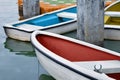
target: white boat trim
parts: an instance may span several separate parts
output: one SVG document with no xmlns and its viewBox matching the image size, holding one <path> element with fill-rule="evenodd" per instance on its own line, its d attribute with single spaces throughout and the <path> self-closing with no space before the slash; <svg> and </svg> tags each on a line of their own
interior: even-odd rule
<svg viewBox="0 0 120 80">
<path fill-rule="evenodd" d="M 28 31 L 32 31 L 44 28 L 45 27 L 39 26 L 28 24 L 23 24 L 18 26 L 17 27 L 17 28 L 23 30 Z"/>
<path fill-rule="evenodd" d="M 120 12 L 112 11 L 107 11 L 106 10 L 105 15 L 112 17 L 120 17 Z"/>
<path fill-rule="evenodd" d="M 56 14 L 58 15 L 56 16 L 65 18 L 76 19 L 77 18 L 77 14 L 75 13 L 65 12 L 61 12 Z"/>
<path fill-rule="evenodd" d="M 118 0 L 114 2 L 105 8 L 104 11 L 105 11 L 112 6 L 119 2 L 120 2 L 120 0 Z"/>
<path fill-rule="evenodd" d="M 120 25 L 109 25 L 105 24 L 104 26 L 105 28 L 116 29 L 120 29 Z"/>
</svg>

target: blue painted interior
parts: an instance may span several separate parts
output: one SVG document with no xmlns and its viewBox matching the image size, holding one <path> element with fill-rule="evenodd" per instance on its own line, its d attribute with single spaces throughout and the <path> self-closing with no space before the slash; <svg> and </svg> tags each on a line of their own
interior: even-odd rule
<svg viewBox="0 0 120 80">
<path fill-rule="evenodd" d="M 16 24 L 12 26 L 16 26 L 16 27 L 22 24 L 28 24 L 40 26 L 46 27 L 52 25 L 64 22 L 71 20 L 73 19 L 63 18 L 61 18 L 56 15 L 58 13 L 63 12 L 67 12 L 76 13 L 77 12 L 76 7 L 72 7 L 72 8 L 61 11 L 53 13 L 54 14 L 47 14 L 43 16 L 39 17 L 35 19 L 34 19 L 24 22 L 17 24 Z"/>
<path fill-rule="evenodd" d="M 61 22 L 57 16 L 55 15 L 46 15 L 46 16 L 39 18 L 35 20 L 32 20 L 30 23 L 34 25 L 43 26 L 47 26 L 59 23 Z"/>
</svg>

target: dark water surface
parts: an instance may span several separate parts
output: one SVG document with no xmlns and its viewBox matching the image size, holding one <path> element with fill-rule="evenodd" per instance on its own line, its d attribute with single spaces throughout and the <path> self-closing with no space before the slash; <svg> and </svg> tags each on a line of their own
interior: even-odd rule
<svg viewBox="0 0 120 80">
<path fill-rule="evenodd" d="M 41 66 L 38 62 L 38 61 L 34 52 L 34 50 L 31 44 L 32 43 L 19 41 L 16 40 L 7 38 L 7 37 L 4 32 L 3 25 L 9 23 L 16 21 L 18 21 L 19 17 L 18 13 L 18 9 L 17 0 L 0 0 L 0 80 L 48 80 L 49 76 L 47 76 L 47 73 Z"/>
<path fill-rule="evenodd" d="M 7 23 L 12 23 L 10 22 L 18 21 L 19 18 L 18 13 L 18 9 L 17 0 L 0 0 L 0 80 L 55 80 L 52 77 L 48 75 L 48 74 L 42 67 L 39 63 L 37 59 L 33 48 L 30 42 L 26 42 L 18 41 L 13 39 L 7 38 L 7 37 L 4 32 L 3 25 Z M 105 40 L 104 45 L 106 48 L 120 52 L 120 41 L 115 41 Z M 76 36 L 76 32 L 72 32 L 72 35 L 68 33 L 64 35 L 74 37 Z"/>
</svg>

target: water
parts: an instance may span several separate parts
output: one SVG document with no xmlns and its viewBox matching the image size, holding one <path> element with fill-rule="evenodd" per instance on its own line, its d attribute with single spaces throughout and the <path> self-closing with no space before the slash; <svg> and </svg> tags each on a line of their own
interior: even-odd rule
<svg viewBox="0 0 120 80">
<path fill-rule="evenodd" d="M 17 0 L 0 0 L 0 80 L 54 80 L 43 68 L 39 63 L 37 59 L 33 48 L 30 42 L 26 42 L 18 41 L 13 39 L 7 38 L 7 37 L 4 32 L 3 25 L 7 23 L 12 23 L 10 22 L 18 21 L 19 17 L 18 15 L 18 11 Z M 115 41 L 105 40 L 104 45 L 106 48 L 120 52 L 120 41 Z M 72 34 L 67 33 L 64 35 L 74 37 L 76 36 L 76 32 L 72 32 Z"/>
<path fill-rule="evenodd" d="M 30 42 L 25 42 L 19 41 L 12 39 L 7 38 L 7 37 L 4 32 L 3 25 L 7 23 L 11 23 L 12 22 L 17 21 L 19 20 L 18 9 L 17 0 L 0 0 L 0 80 L 47 80 L 47 78 L 51 77 L 47 75 L 49 74 L 44 70 L 40 64 L 39 64 L 37 59 L 33 48 Z"/>
</svg>

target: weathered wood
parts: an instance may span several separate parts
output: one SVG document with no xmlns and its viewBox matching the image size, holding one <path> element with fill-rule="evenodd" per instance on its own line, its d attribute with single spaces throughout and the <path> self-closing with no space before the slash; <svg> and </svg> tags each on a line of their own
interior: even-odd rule
<svg viewBox="0 0 120 80">
<path fill-rule="evenodd" d="M 77 0 L 77 10 L 78 24 L 77 35 L 78 39 L 79 39 L 95 44 L 99 45 L 103 44 L 104 36 L 104 0 Z"/>
<path fill-rule="evenodd" d="M 39 0 L 23 0 L 23 17 L 25 18 L 29 18 L 40 14 Z"/>
</svg>

